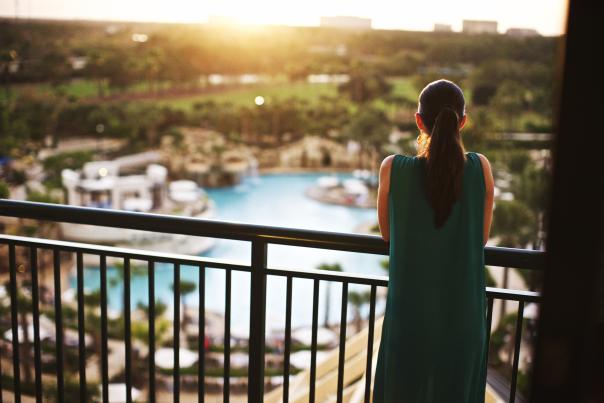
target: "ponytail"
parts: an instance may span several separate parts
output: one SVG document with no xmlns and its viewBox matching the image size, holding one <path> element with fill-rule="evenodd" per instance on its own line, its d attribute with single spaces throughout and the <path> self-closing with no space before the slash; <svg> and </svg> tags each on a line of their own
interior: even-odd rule
<svg viewBox="0 0 604 403">
<path fill-rule="evenodd" d="M 461 193 L 463 175 L 465 159 L 465 152 L 459 132 L 460 117 L 456 110 L 450 105 L 445 105 L 437 115 L 432 126 L 431 133 L 422 139 L 423 144 L 418 155 L 426 159 L 426 176 L 425 187 L 428 200 L 434 212 L 434 219 L 435 227 L 439 228 L 444 225 Z"/>
</svg>

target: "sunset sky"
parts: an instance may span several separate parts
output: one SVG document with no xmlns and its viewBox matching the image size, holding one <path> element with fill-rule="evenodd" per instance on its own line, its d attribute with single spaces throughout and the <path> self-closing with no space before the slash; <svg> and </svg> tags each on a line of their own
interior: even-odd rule
<svg viewBox="0 0 604 403">
<path fill-rule="evenodd" d="M 420 30 L 432 30 L 434 23 L 452 24 L 454 30 L 460 30 L 462 19 L 498 20 L 500 33 L 511 27 L 535 28 L 543 35 L 555 35 L 563 32 L 566 13 L 566 0 L 460 0 L 456 1 L 432 0 L 401 1 L 383 0 L 364 1 L 356 0 L 316 0 L 294 1 L 270 0 L 0 0 L 0 16 L 37 18 L 116 20 L 200 23 L 207 22 L 209 16 L 228 17 L 246 24 L 268 24 L 309 26 L 318 25 L 320 17 L 342 15 L 372 18 L 374 28 Z"/>
</svg>

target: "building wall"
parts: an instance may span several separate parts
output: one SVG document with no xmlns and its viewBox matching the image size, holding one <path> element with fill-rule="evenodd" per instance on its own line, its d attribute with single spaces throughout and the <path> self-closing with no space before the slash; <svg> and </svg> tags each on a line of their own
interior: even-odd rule
<svg viewBox="0 0 604 403">
<path fill-rule="evenodd" d="M 345 16 L 338 16 L 336 17 L 321 17 L 320 22 L 321 27 L 343 28 L 354 29 L 371 29 L 372 20 L 368 18 L 353 17 Z"/>
<path fill-rule="evenodd" d="M 463 20 L 463 29 L 462 29 L 464 33 L 476 34 L 485 33 L 496 34 L 498 25 L 497 21 L 492 21 L 470 20 Z"/>
<path fill-rule="evenodd" d="M 436 23 L 438 24 L 434 24 L 434 32 L 452 32 L 452 26 L 449 24 L 442 24 Z"/>
</svg>

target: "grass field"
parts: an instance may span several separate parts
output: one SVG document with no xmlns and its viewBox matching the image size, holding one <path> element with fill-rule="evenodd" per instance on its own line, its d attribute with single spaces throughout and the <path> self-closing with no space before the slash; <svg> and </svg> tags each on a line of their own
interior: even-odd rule
<svg viewBox="0 0 604 403">
<path fill-rule="evenodd" d="M 287 83 L 250 85 L 246 87 L 226 88 L 222 91 L 176 98 L 143 101 L 146 102 L 155 102 L 176 108 L 183 109 L 191 109 L 195 103 L 205 101 L 213 101 L 217 103 L 230 103 L 237 106 L 254 106 L 254 101 L 257 96 L 264 97 L 266 104 L 282 101 L 291 98 L 296 98 L 310 102 L 315 102 L 323 96 L 336 96 L 338 92 L 335 84 L 313 84 L 302 82 L 298 83 Z"/>
<path fill-rule="evenodd" d="M 49 83 L 23 84 L 12 85 L 10 89 L 12 96 L 15 97 L 24 94 L 52 95 L 54 93 L 60 93 L 69 96 L 79 98 L 91 98 L 98 97 L 99 92 L 99 83 L 95 81 L 84 79 L 74 79 L 58 86 L 54 86 Z M 145 82 L 130 85 L 124 92 L 124 94 L 141 94 L 149 92 L 149 85 Z M 104 95 L 110 94 L 108 82 L 104 81 L 100 83 L 101 89 Z M 6 91 L 0 92 L 0 100 L 6 100 Z M 168 83 L 162 83 L 159 87 L 168 88 Z"/>
<path fill-rule="evenodd" d="M 412 80 L 406 77 L 397 77 L 389 80 L 389 81 L 393 86 L 392 91 L 392 95 L 399 96 L 406 98 L 410 100 L 415 101 L 418 99 L 419 93 L 417 89 L 413 86 Z"/>
<path fill-rule="evenodd" d="M 151 102 L 186 110 L 191 109 L 195 103 L 209 100 L 219 103 L 229 103 L 239 106 L 245 105 L 254 106 L 254 99 L 258 96 L 264 97 L 267 104 L 293 98 L 297 98 L 312 103 L 324 96 L 332 97 L 338 95 L 337 84 L 313 84 L 305 82 L 299 82 L 291 83 L 279 81 L 274 83 L 260 84 L 232 87 L 212 88 L 206 93 L 200 88 L 198 94 L 167 94 L 149 92 L 149 87 L 147 83 L 141 83 L 128 87 L 121 96 L 126 97 L 131 96 L 137 100 L 132 102 Z M 13 97 L 28 93 L 33 94 L 49 95 L 58 91 L 66 95 L 80 99 L 94 98 L 98 96 L 98 83 L 90 80 L 73 80 L 58 87 L 53 87 L 50 83 L 11 85 L 11 92 Z M 413 100 L 417 99 L 417 94 L 409 78 L 393 78 L 389 80 L 393 85 L 393 95 L 403 96 Z M 101 86 L 105 94 L 109 93 L 107 83 L 102 83 Z M 6 96 L 5 91 L 0 91 L 0 100 L 4 101 Z M 163 89 L 167 89 L 167 84 L 162 84 Z M 111 96 L 108 100 L 116 99 Z"/>
</svg>

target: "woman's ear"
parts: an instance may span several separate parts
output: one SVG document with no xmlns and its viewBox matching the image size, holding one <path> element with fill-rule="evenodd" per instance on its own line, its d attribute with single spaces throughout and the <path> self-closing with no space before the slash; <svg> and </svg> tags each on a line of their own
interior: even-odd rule
<svg viewBox="0 0 604 403">
<path fill-rule="evenodd" d="M 427 133 L 425 126 L 420 114 L 417 112 L 416 111 L 415 116 L 416 124 L 418 128 L 421 132 Z"/>
<path fill-rule="evenodd" d="M 464 115 L 461 120 L 460 123 L 459 129 L 461 130 L 465 125 L 467 121 L 467 115 Z"/>
</svg>

